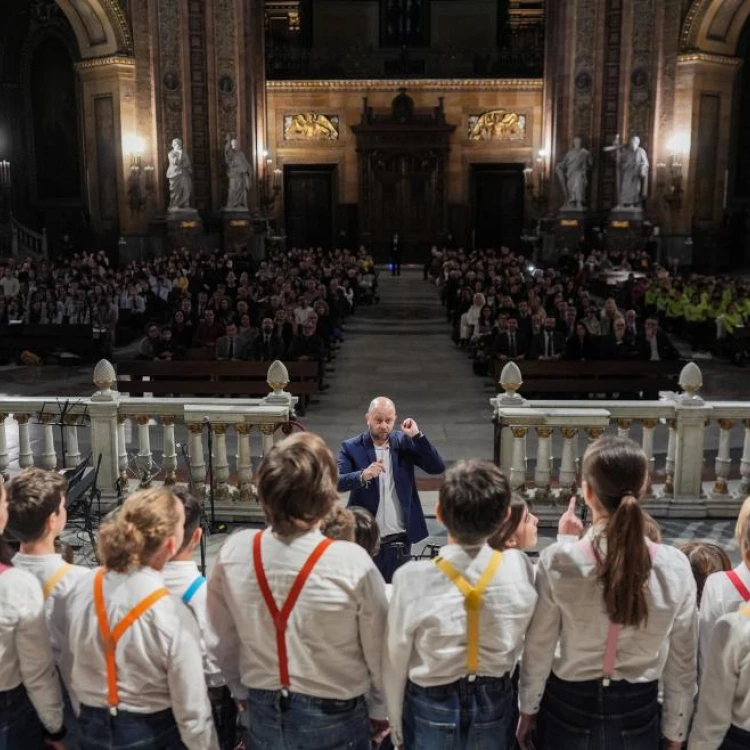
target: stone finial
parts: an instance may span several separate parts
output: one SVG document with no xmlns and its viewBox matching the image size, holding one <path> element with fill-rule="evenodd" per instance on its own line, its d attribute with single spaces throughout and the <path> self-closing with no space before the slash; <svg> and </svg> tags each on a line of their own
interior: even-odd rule
<svg viewBox="0 0 750 750">
<path fill-rule="evenodd" d="M 523 381 L 521 372 L 517 364 L 510 360 L 503 368 L 501 372 L 499 382 L 505 393 L 501 395 L 499 400 L 501 404 L 508 405 L 521 405 L 527 402 L 516 392 L 521 388 Z"/>
<path fill-rule="evenodd" d="M 682 400 L 694 403 L 703 403 L 703 399 L 698 396 L 697 393 L 703 385 L 702 372 L 695 362 L 690 362 L 683 367 L 679 377 L 679 384 L 684 393 Z"/>
<path fill-rule="evenodd" d="M 102 359 L 95 365 L 93 376 L 93 383 L 103 392 L 109 392 L 112 386 L 116 381 L 116 374 L 113 364 L 106 359 Z"/>
<path fill-rule="evenodd" d="M 267 385 L 274 391 L 274 395 L 281 395 L 290 381 L 288 371 L 283 362 L 276 360 L 269 367 L 267 375 Z"/>
</svg>

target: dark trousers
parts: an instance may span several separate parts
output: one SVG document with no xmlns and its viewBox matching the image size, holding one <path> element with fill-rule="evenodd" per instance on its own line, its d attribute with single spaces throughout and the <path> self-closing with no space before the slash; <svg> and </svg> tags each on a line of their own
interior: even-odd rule
<svg viewBox="0 0 750 750">
<path fill-rule="evenodd" d="M 342 700 L 327 699 L 292 693 L 285 697 L 278 691 L 250 689 L 248 693 L 249 727 L 247 745 L 247 750 L 356 750 L 370 750 L 369 719 L 364 697 Z"/>
<path fill-rule="evenodd" d="M 209 688 L 208 692 L 220 747 L 221 750 L 235 750 L 237 742 L 237 718 L 238 714 L 237 705 L 233 699 L 229 689 L 225 686 L 221 687 Z"/>
<path fill-rule="evenodd" d="M 405 692 L 403 724 L 404 746 L 406 750 L 512 750 L 512 745 L 515 694 L 509 676 L 500 678 L 478 677 L 474 682 L 465 678 L 444 686 L 425 688 L 409 682 Z"/>
<path fill-rule="evenodd" d="M 81 750 L 124 750 L 137 747 L 146 750 L 185 750 L 171 709 L 149 714 L 137 714 L 132 712 L 120 711 L 117 716 L 111 716 L 108 709 L 90 707 L 82 705 L 79 716 L 79 743 Z"/>
<path fill-rule="evenodd" d="M 718 750 L 748 750 L 750 747 L 750 732 L 744 730 L 732 725 L 725 736 L 724 741 Z"/>
<path fill-rule="evenodd" d="M 393 575 L 398 568 L 411 560 L 411 546 L 408 542 L 406 534 L 399 534 L 386 537 L 382 540 L 380 550 L 373 560 L 384 578 L 386 583 L 391 583 Z"/>
<path fill-rule="evenodd" d="M 401 276 L 401 267 L 400 252 L 392 252 L 391 255 L 391 266 L 392 276 Z"/>
<path fill-rule="evenodd" d="M 11 690 L 0 692 L 0 750 L 44 750 L 45 746 L 43 727 L 23 685 Z"/>
<path fill-rule="evenodd" d="M 657 681 L 646 683 L 629 683 L 625 681 L 615 681 L 605 688 L 601 680 L 577 682 L 564 681 L 551 674 L 547 682 L 538 718 L 539 750 L 596 750 L 603 747 L 609 750 L 659 750 L 661 739 Z"/>
</svg>

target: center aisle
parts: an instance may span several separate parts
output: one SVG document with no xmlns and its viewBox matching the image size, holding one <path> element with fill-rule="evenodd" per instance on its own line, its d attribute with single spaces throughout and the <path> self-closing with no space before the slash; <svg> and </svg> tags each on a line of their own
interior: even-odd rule
<svg viewBox="0 0 750 750">
<path fill-rule="evenodd" d="M 400 277 L 393 277 L 385 270 L 380 277 L 380 304 L 360 307 L 346 325 L 346 339 L 335 362 L 335 372 L 329 376 L 330 390 L 301 419 L 306 428 L 321 435 L 335 453 L 342 440 L 365 430 L 364 416 L 372 397 L 383 394 L 396 402 L 399 422 L 408 417 L 414 418 L 448 463 L 465 458 L 491 459 L 493 450 L 492 415 L 484 380 L 474 377 L 467 357 L 453 345 L 449 335 L 450 330 L 434 284 L 423 280 L 421 269 L 404 269 Z"/>
</svg>

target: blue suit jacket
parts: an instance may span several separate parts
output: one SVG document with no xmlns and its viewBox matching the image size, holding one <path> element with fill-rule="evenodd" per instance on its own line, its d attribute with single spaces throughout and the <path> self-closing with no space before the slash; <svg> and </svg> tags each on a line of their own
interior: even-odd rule
<svg viewBox="0 0 750 750">
<path fill-rule="evenodd" d="M 425 436 L 410 438 L 400 431 L 394 431 L 389 438 L 392 468 L 396 491 L 401 507 L 409 543 L 415 543 L 427 537 L 428 533 L 414 475 L 416 465 L 428 474 L 442 474 L 445 470 L 445 463 Z M 371 434 L 367 431 L 342 443 L 337 459 L 339 472 L 338 492 L 350 491 L 348 506 L 362 506 L 376 516 L 380 499 L 379 477 L 363 486 L 361 482 L 361 472 L 377 459 Z"/>
</svg>

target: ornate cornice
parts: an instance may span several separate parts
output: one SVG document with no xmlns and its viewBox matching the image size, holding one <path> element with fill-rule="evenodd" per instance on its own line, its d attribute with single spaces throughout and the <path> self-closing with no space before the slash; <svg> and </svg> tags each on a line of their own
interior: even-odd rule
<svg viewBox="0 0 750 750">
<path fill-rule="evenodd" d="M 132 67 L 136 66 L 134 57 L 111 56 L 87 59 L 76 63 L 74 66 L 77 71 L 109 66 L 118 65 Z"/>
<path fill-rule="evenodd" d="M 134 53 L 133 38 L 127 20 L 119 4 L 114 0 L 104 0 L 103 5 L 106 13 L 114 27 L 118 29 L 126 52 L 130 55 Z"/>
<path fill-rule="evenodd" d="M 733 67 L 739 67 L 743 61 L 739 58 L 701 52 L 692 52 L 690 53 L 682 54 L 678 56 L 677 61 L 678 65 L 690 64 L 699 62 L 723 65 Z"/>
<path fill-rule="evenodd" d="M 312 92 L 331 91 L 367 91 L 371 90 L 394 91 L 405 89 L 410 91 L 421 90 L 443 91 L 520 90 L 538 91 L 543 89 L 543 79 L 377 79 L 332 79 L 330 80 L 279 80 L 267 81 L 267 90 L 274 92 L 291 92 L 308 91 Z"/>
<path fill-rule="evenodd" d="M 709 0 L 694 0 L 686 15 L 683 23 L 680 44 L 682 50 L 687 50 L 691 48 L 691 44 L 690 39 L 693 32 L 693 28 L 694 24 L 704 7 L 708 5 Z"/>
</svg>

